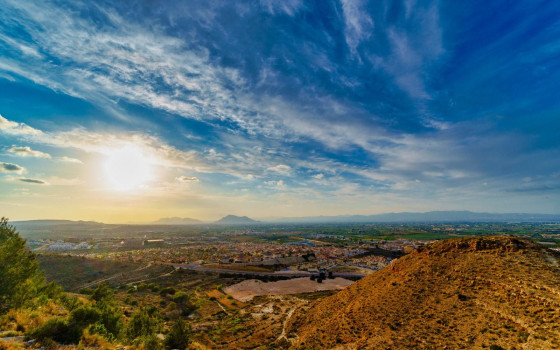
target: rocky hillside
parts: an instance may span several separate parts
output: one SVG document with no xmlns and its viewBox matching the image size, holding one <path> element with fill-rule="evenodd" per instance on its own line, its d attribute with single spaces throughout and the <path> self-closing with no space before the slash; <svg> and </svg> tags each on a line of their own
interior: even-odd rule
<svg viewBox="0 0 560 350">
<path fill-rule="evenodd" d="M 311 308 L 293 316 L 287 330 L 294 349 L 334 348 L 339 349 L 495 349 L 560 349 L 560 254 L 527 240 L 509 236 L 498 236 L 450 240 L 434 243 L 399 259 L 386 268 L 365 278 L 333 296 L 317 301 Z"/>
</svg>

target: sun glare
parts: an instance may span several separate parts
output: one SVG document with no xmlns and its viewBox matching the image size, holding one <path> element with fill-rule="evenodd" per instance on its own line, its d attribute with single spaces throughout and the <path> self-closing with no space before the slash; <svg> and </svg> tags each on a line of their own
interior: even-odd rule
<svg viewBox="0 0 560 350">
<path fill-rule="evenodd" d="M 107 158 L 105 164 L 105 171 L 108 181 L 115 190 L 122 191 L 128 191 L 138 189 L 151 179 L 152 173 L 152 166 L 150 161 L 142 152 L 138 147 L 130 145 L 123 148 L 114 150 Z"/>
</svg>

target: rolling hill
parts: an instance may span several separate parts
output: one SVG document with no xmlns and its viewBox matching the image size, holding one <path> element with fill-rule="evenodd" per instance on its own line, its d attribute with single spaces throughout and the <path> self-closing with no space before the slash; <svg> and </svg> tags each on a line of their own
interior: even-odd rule
<svg viewBox="0 0 560 350">
<path fill-rule="evenodd" d="M 560 347 L 560 254 L 530 241 L 510 236 L 495 236 L 441 241 L 422 248 L 396 261 L 384 269 L 363 279 L 335 295 L 321 300 L 292 318 L 288 335 L 292 340 L 292 347 L 298 349 L 459 349 L 486 348 L 495 349 L 556 349 Z"/>
</svg>

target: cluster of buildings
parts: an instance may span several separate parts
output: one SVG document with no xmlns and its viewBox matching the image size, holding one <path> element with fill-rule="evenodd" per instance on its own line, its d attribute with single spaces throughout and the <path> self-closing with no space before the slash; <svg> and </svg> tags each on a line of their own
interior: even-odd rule
<svg viewBox="0 0 560 350">
<path fill-rule="evenodd" d="M 87 250 L 92 248 L 93 246 L 87 242 L 83 242 L 77 243 L 67 242 L 60 240 L 53 241 L 46 239 L 48 240 L 37 240 L 27 241 L 27 245 L 34 251 L 64 251 L 83 250 Z"/>
</svg>

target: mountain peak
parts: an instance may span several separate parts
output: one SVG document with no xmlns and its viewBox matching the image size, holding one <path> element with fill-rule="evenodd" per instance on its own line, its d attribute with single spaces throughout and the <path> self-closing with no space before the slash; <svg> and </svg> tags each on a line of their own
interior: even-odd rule
<svg viewBox="0 0 560 350">
<path fill-rule="evenodd" d="M 227 215 L 214 223 L 219 224 L 247 224 L 258 223 L 259 221 L 254 220 L 246 216 Z"/>
</svg>

